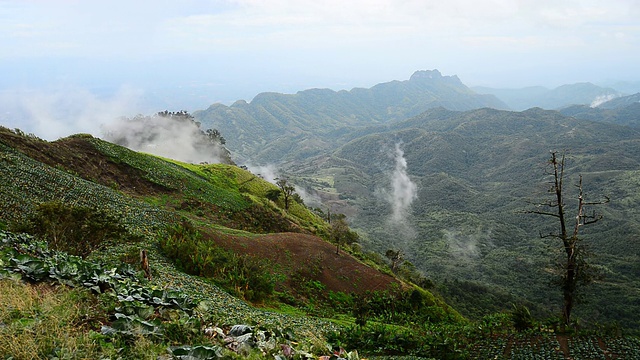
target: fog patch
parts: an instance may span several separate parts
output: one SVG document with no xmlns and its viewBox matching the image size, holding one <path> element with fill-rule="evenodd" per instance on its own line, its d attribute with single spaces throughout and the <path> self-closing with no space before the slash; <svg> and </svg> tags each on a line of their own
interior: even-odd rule
<svg viewBox="0 0 640 360">
<path fill-rule="evenodd" d="M 611 100 L 612 100 L 618 96 L 614 94 L 608 94 L 606 95 L 600 95 L 595 98 L 590 105 L 591 109 L 599 106 Z"/>
<path fill-rule="evenodd" d="M 311 189 L 308 191 L 301 187 L 294 185 L 295 191 L 300 197 L 308 208 L 322 208 L 323 204 L 321 199 L 313 189 Z"/>
<path fill-rule="evenodd" d="M 138 101 L 142 95 L 142 91 L 126 86 L 122 87 L 112 95 L 106 96 L 99 96 L 86 89 L 70 86 L 48 90 L 16 89 L 0 92 L 0 105 L 4 110 L 2 117 L 3 122 L 11 127 L 19 128 L 26 133 L 32 133 L 43 139 L 52 140 L 78 133 L 87 133 L 98 136 L 100 132 L 100 126 L 120 116 L 134 113 Z"/>
<path fill-rule="evenodd" d="M 139 115 L 132 118 L 121 117 L 101 127 L 102 136 L 107 140 L 135 151 L 144 152 L 189 163 L 230 163 L 229 151 L 223 146 L 224 141 L 218 132 L 202 131 L 199 125 L 187 112 L 183 111 L 175 113 L 164 112 L 151 116 L 145 116 Z"/>
<path fill-rule="evenodd" d="M 380 196 L 391 206 L 391 212 L 387 221 L 394 234 L 398 236 L 397 241 L 399 246 L 411 239 L 415 238 L 417 234 L 410 221 L 412 204 L 417 198 L 418 189 L 416 184 L 410 178 L 407 171 L 408 166 L 400 143 L 396 143 L 393 151 L 390 151 L 390 156 L 395 167 L 388 177 L 389 185 L 386 189 L 377 191 L 378 196 Z"/>
<path fill-rule="evenodd" d="M 271 164 L 264 165 L 260 165 L 244 164 L 250 172 L 273 184 L 275 184 L 280 175 L 279 176 L 279 171 L 275 165 Z"/>
<path fill-rule="evenodd" d="M 467 234 L 463 234 L 459 231 L 446 229 L 445 230 L 441 230 L 449 249 L 449 253 L 455 257 L 460 258 L 475 258 L 480 255 L 479 246 L 479 238 L 473 234 L 471 235 Z"/>
</svg>

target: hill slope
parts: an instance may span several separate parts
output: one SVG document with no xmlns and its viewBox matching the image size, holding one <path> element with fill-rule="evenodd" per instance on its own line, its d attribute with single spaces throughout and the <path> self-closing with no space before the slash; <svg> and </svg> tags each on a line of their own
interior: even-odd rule
<svg viewBox="0 0 640 360">
<path fill-rule="evenodd" d="M 564 115 L 571 116 L 581 119 L 617 124 L 636 128 L 640 127 L 640 93 L 632 95 L 614 98 L 597 106 L 575 105 L 560 110 Z"/>
</svg>

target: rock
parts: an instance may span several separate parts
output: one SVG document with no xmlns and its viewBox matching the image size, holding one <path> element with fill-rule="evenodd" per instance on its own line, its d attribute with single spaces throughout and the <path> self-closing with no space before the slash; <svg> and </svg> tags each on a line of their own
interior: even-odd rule
<svg viewBox="0 0 640 360">
<path fill-rule="evenodd" d="M 212 337 L 218 336 L 222 338 L 224 338 L 224 333 L 222 329 L 217 327 L 208 327 L 204 329 L 205 336 L 206 335 Z"/>
<path fill-rule="evenodd" d="M 252 333 L 254 331 L 253 330 L 250 326 L 246 325 L 234 325 L 231 329 L 229 333 L 230 336 L 236 337 L 244 335 L 248 333 Z"/>
</svg>

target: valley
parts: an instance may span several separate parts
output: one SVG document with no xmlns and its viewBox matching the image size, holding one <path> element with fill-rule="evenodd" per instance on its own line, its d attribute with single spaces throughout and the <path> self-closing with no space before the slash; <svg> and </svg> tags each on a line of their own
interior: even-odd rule
<svg viewBox="0 0 640 360">
<path fill-rule="evenodd" d="M 455 77 L 434 70 L 415 72 L 412 78 L 349 91 L 314 89 L 291 94 L 263 93 L 249 102 L 239 101 L 230 106 L 215 104 L 203 111 L 167 113 L 131 119 L 119 124 L 122 136 L 139 120 L 136 136 L 152 139 L 135 150 L 84 133 L 47 142 L 17 129 L 0 128 L 0 219 L 2 243 L 0 281 L 13 284 L 16 292 L 46 286 L 65 291 L 78 291 L 93 315 L 80 330 L 103 345 L 87 347 L 86 356 L 147 353 L 178 358 L 262 357 L 291 358 L 395 356 L 402 355 L 441 359 L 534 357 L 575 358 L 602 355 L 605 359 L 632 358 L 638 351 L 639 236 L 640 134 L 634 97 L 615 99 L 595 107 L 580 103 L 554 111 L 537 107 L 515 112 L 495 95 L 479 95 Z M 590 285 L 581 288 L 571 324 L 561 324 L 562 293 L 552 285 L 564 250 L 558 239 L 543 236 L 557 231 L 557 221 L 530 213 L 536 204 L 549 203 L 549 151 L 566 154 L 566 205 L 572 215 L 577 203 L 576 183 L 581 175 L 588 203 L 610 198 L 609 203 L 589 209 L 602 214 L 602 220 L 581 229 L 581 242 L 587 245 L 589 265 L 599 274 Z M 223 154 L 221 163 L 181 161 L 164 153 L 151 155 L 166 117 L 189 128 L 199 142 L 199 151 Z M 35 324 L 27 308 L 18 314 L 0 313 L 0 332 Z M 284 189 L 253 168 L 270 168 L 294 190 L 292 199 L 284 198 Z M 147 251 L 151 271 L 146 278 L 138 256 Z M 253 327 L 250 333 L 231 335 L 235 324 Z M 100 237 L 73 235 L 93 225 Z M 41 353 L 52 353 L 45 333 Z M 118 227 L 113 229 L 96 220 L 96 216 Z M 91 277 L 76 269 L 93 269 Z M 167 127 L 179 138 L 180 128 Z M 78 344 L 90 341 L 79 335 Z M 95 240 L 89 248 L 79 244 Z"/>
</svg>

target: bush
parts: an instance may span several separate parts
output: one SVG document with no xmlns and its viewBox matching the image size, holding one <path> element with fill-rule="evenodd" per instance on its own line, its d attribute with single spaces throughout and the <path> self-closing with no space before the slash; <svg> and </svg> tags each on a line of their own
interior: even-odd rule
<svg viewBox="0 0 640 360">
<path fill-rule="evenodd" d="M 534 328 L 534 319 L 529 310 L 526 306 L 522 305 L 518 306 L 514 304 L 513 309 L 511 313 L 512 320 L 514 327 L 517 331 L 523 331 Z"/>
<path fill-rule="evenodd" d="M 125 227 L 121 225 L 119 219 L 107 213 L 103 210 L 80 206 L 74 206 L 57 201 L 43 203 L 37 206 L 34 213 L 29 216 L 25 222 L 15 225 L 13 231 L 18 232 L 24 232 L 38 237 L 48 242 L 50 248 L 54 250 L 63 251 L 73 255 L 84 257 L 88 256 L 91 252 L 103 246 L 108 242 L 123 239 L 131 240 L 136 238 L 128 233 Z"/>
<path fill-rule="evenodd" d="M 167 236 L 160 239 L 159 243 L 162 251 L 187 273 L 210 278 L 232 294 L 254 302 L 260 302 L 272 295 L 275 287 L 275 282 L 272 275 L 268 270 L 268 265 L 265 261 L 249 256 L 242 256 L 214 244 L 210 241 L 203 239 L 201 235 L 189 221 L 184 220 L 179 224 L 169 228 Z"/>
<path fill-rule="evenodd" d="M 404 325 L 434 323 L 441 323 L 453 320 L 452 315 L 448 314 L 442 307 L 436 305 L 424 290 L 416 288 L 410 291 L 382 291 L 368 292 L 363 295 L 356 297 L 353 301 L 354 306 L 353 311 L 353 315 L 356 319 L 357 323 L 362 325 L 366 324 L 369 319 L 392 324 Z"/>
</svg>

